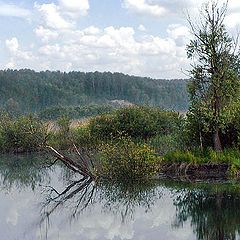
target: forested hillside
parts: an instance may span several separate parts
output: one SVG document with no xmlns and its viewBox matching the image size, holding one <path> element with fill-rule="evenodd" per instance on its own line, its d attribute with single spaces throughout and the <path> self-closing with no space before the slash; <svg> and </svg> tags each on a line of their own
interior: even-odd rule
<svg viewBox="0 0 240 240">
<path fill-rule="evenodd" d="M 125 100 L 135 104 L 147 104 L 153 106 L 158 106 L 169 109 L 182 110 L 186 110 L 188 106 L 188 100 L 186 86 L 187 80 L 159 80 L 125 75 L 121 73 L 117 73 L 103 72 L 105 73 L 95 72 L 86 73 L 80 72 L 73 72 L 67 73 L 46 71 L 44 72 L 37 72 L 26 69 L 22 70 L 4 70 L 0 71 L 0 108 L 22 112 L 38 112 L 48 108 L 59 106 L 81 106 L 91 104 L 102 104 L 106 103 L 110 100 L 118 99 Z"/>
</svg>

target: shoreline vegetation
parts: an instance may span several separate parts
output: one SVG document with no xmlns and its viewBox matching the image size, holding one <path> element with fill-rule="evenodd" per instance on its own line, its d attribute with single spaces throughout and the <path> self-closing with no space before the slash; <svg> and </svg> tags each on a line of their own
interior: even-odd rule
<svg viewBox="0 0 240 240">
<path fill-rule="evenodd" d="M 0 119 L 0 152 L 28 152 L 44 150 L 48 149 L 60 160 L 70 168 L 88 178 L 95 180 L 102 178 L 122 180 L 147 179 L 163 174 L 170 177 L 207 178 L 240 178 L 240 82 L 240 56 L 238 46 L 235 39 L 229 35 L 225 27 L 224 22 L 227 11 L 227 2 L 219 6 L 218 2 L 213 0 L 203 5 L 200 15 L 200 23 L 195 23 L 189 18 L 188 20 L 193 38 L 187 46 L 187 56 L 193 63 L 190 73 L 192 79 L 188 81 L 188 91 L 190 98 L 189 109 L 186 115 L 171 111 L 164 110 L 158 107 L 153 107 L 132 105 L 118 109 L 91 107 L 91 114 L 96 115 L 78 126 L 71 127 L 71 117 L 85 113 L 89 110 L 79 107 L 67 110 L 66 108 L 49 109 L 42 113 L 43 117 L 49 116 L 51 120 L 62 113 L 66 113 L 56 120 L 57 128 L 52 129 L 42 120 L 32 115 L 16 117 L 2 112 Z M 93 87 L 97 92 L 96 83 L 92 77 Z M 125 76 L 123 80 L 130 84 L 129 78 Z M 114 79 L 124 75 L 113 74 Z M 70 76 L 75 74 L 71 74 L 62 76 Z M 65 150 L 64 154 L 59 151 Z M 124 86 L 120 84 L 120 88 Z M 10 105 L 14 105 L 12 101 Z"/>
<path fill-rule="evenodd" d="M 237 142 L 222 151 L 215 151 L 210 147 L 206 147 L 204 151 L 200 150 L 198 139 L 194 139 L 194 135 L 188 117 L 172 111 L 168 111 L 158 108 L 138 106 L 131 106 L 117 109 L 110 113 L 106 113 L 88 119 L 78 125 L 71 126 L 71 121 L 69 117 L 63 116 L 55 122 L 56 128 L 50 128 L 46 122 L 32 115 L 12 118 L 6 114 L 2 114 L 0 119 L 1 123 L 0 132 L 0 153 L 12 153 L 19 154 L 29 152 L 38 152 L 49 151 L 71 169 L 95 180 L 99 178 L 117 179 L 122 181 L 126 180 L 158 178 L 166 177 L 168 178 L 198 180 L 238 179 L 240 175 L 240 153 L 238 147 Z"/>
</svg>

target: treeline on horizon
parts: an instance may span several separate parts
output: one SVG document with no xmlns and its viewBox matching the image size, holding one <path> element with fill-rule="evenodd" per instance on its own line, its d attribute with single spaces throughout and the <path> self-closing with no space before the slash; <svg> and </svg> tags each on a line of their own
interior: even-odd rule
<svg viewBox="0 0 240 240">
<path fill-rule="evenodd" d="M 0 109 L 15 113 L 19 113 L 40 112 L 50 108 L 80 106 L 85 106 L 95 104 L 108 104 L 109 101 L 117 99 L 121 100 L 125 100 L 138 105 L 143 105 L 158 106 L 162 108 L 180 111 L 185 111 L 188 107 L 187 80 L 172 80 L 154 79 L 143 77 L 139 77 L 131 76 L 120 73 L 102 72 L 91 72 L 87 73 L 74 71 L 69 73 L 57 71 L 47 71 L 37 72 L 29 69 L 15 70 L 0 70 L 0 91 L 1 95 L 0 102 Z"/>
</svg>

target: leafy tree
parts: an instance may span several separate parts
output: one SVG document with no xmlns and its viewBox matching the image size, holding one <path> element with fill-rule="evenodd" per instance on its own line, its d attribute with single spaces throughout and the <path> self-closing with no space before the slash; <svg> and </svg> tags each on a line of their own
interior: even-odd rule
<svg viewBox="0 0 240 240">
<path fill-rule="evenodd" d="M 238 56 L 235 54 L 236 50 L 236 43 L 226 30 L 224 23 L 227 10 L 227 2 L 221 6 L 213 0 L 203 5 L 203 6 L 200 16 L 200 23 L 194 23 L 190 17 L 189 22 L 193 36 L 193 38 L 187 48 L 188 57 L 192 59 L 195 62 L 191 71 L 192 80 L 189 86 L 189 90 L 191 103 L 190 112 L 190 118 L 194 121 L 199 134 L 200 142 L 202 141 L 202 134 L 207 133 L 211 133 L 212 137 L 212 144 L 215 150 L 222 150 L 221 132 L 226 124 L 224 116 L 224 111 L 237 97 L 239 93 L 239 79 L 238 74 L 239 64 Z"/>
</svg>

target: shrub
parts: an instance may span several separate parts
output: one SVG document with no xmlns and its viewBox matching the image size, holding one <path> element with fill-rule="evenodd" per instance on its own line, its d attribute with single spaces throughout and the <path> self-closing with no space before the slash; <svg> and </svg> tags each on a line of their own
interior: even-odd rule
<svg viewBox="0 0 240 240">
<path fill-rule="evenodd" d="M 179 140 L 178 135 L 174 134 L 170 134 L 168 135 L 157 135 L 147 140 L 146 143 L 156 150 L 155 151 L 159 154 L 162 155 L 163 155 L 169 152 L 172 152 L 177 150 L 181 148 L 181 146 Z"/>
<path fill-rule="evenodd" d="M 90 120 L 89 125 L 88 125 L 91 136 L 92 136 L 99 139 L 100 140 L 106 140 L 111 138 L 111 136 L 116 135 L 118 127 L 117 128 L 117 124 L 115 120 L 115 116 L 112 114 L 103 114 L 105 115 L 97 116 L 97 117 Z"/>
<path fill-rule="evenodd" d="M 178 126 L 179 119 L 179 115 L 176 113 L 168 111 L 164 111 L 158 108 L 142 107 L 135 106 L 133 107 L 129 107 L 117 110 L 111 114 L 105 114 L 92 119 L 89 124 L 89 128 L 92 135 L 96 136 L 96 138 L 104 140 L 109 139 L 112 137 L 117 137 L 120 133 L 124 132 L 129 136 L 133 138 L 148 139 L 158 134 L 165 135 L 170 134 L 174 132 Z"/>
<path fill-rule="evenodd" d="M 100 143 L 98 139 L 91 135 L 90 131 L 88 127 L 88 126 L 80 126 L 82 127 L 78 127 L 72 130 L 72 136 L 74 141 L 77 146 L 82 147 L 91 147 L 91 148 L 96 146 Z"/>
<path fill-rule="evenodd" d="M 45 141 L 47 134 L 47 130 L 43 123 L 38 119 L 31 115 L 27 116 L 23 116 L 16 119 L 12 119 L 6 115 L 1 117 L 0 137 L 1 147 L 2 151 L 12 151 L 17 152 L 34 151 L 38 150 Z"/>
<path fill-rule="evenodd" d="M 127 179 L 137 179 L 148 178 L 154 175 L 158 169 L 160 164 L 161 159 L 148 145 L 144 144 L 140 144 L 134 143 L 129 137 L 121 136 L 116 139 L 112 140 L 107 143 L 103 143 L 99 148 L 99 157 L 101 166 L 101 175 L 109 177 L 116 179 L 126 180 Z"/>
</svg>

